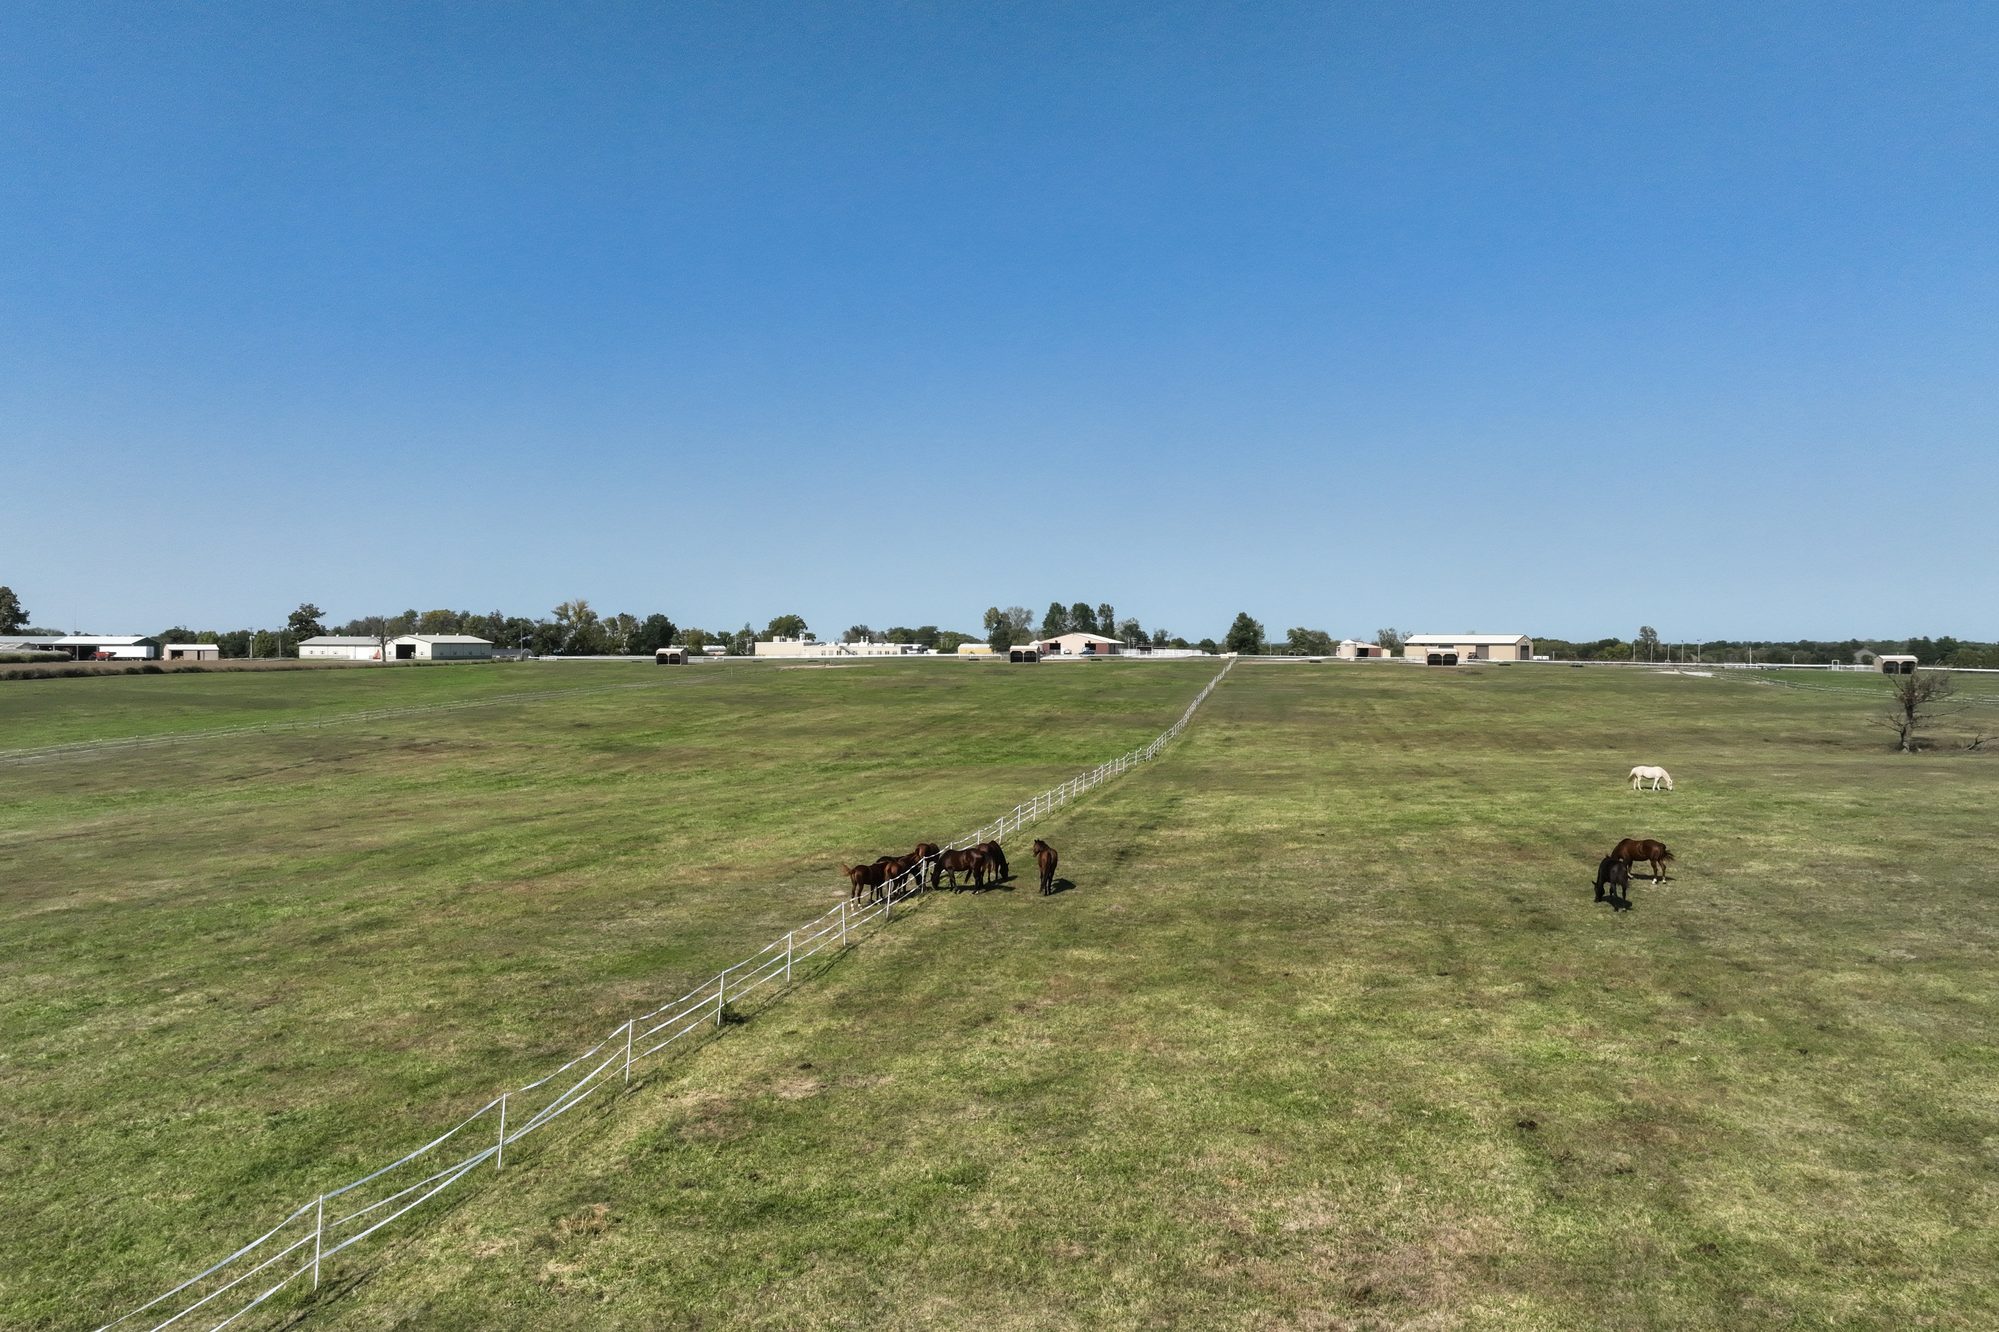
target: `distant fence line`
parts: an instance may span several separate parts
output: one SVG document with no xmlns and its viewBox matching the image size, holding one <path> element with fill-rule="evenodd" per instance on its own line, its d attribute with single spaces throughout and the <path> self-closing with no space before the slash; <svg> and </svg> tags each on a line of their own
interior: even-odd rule
<svg viewBox="0 0 1999 1332">
<path fill-rule="evenodd" d="M 884 926 L 894 918 L 896 904 L 919 893 L 925 865 L 886 883 L 882 897 L 842 903 L 680 996 L 616 1027 L 595 1045 L 539 1079 L 502 1093 L 423 1146 L 361 1177 L 301 1204 L 269 1230 L 180 1284 L 101 1326 L 96 1332 L 117 1328 L 228 1327 L 295 1282 L 309 1278 L 317 1289 L 323 1263 L 488 1164 L 500 1171 L 506 1149 L 608 1086 L 627 1086 L 639 1062 L 725 1024 L 732 1006 L 771 985 L 790 983 L 799 965 L 828 950 L 846 948 L 869 926 Z M 1181 732 L 1236 662 L 1230 658 L 1169 728 L 1150 742 L 1045 791 L 944 847 L 948 850 L 1006 839 L 1097 786 L 1154 757 Z M 481 1144 L 446 1164 L 438 1164 L 438 1150 L 453 1141 Z"/>
</svg>

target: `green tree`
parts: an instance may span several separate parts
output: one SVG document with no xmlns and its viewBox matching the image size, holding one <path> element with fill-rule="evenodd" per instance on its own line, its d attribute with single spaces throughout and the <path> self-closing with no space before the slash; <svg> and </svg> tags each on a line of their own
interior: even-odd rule
<svg viewBox="0 0 1999 1332">
<path fill-rule="evenodd" d="M 309 601 L 300 605 L 288 618 L 286 631 L 293 646 L 303 639 L 322 635 L 327 632 L 320 622 L 324 612 Z"/>
<path fill-rule="evenodd" d="M 28 626 L 30 617 L 12 587 L 0 585 L 0 632 L 12 633 L 23 629 Z"/>
<path fill-rule="evenodd" d="M 1391 628 L 1377 629 L 1376 643 L 1390 653 L 1400 652 L 1405 645 L 1408 635 L 1407 631 Z"/>
<path fill-rule="evenodd" d="M 1087 603 L 1079 601 L 1071 606 L 1068 613 L 1068 621 L 1069 631 L 1095 634 L 1100 632 L 1096 614 L 1092 607 Z"/>
<path fill-rule="evenodd" d="M 259 630 L 252 637 L 250 655 L 256 658 L 275 658 L 283 654 L 279 636 L 269 631 Z"/>
<path fill-rule="evenodd" d="M 988 609 L 983 618 L 983 624 L 987 642 L 996 651 L 1004 651 L 1011 647 L 1014 641 L 1014 628 L 1007 614 L 995 605 Z"/>
<path fill-rule="evenodd" d="M 804 639 L 808 626 L 804 618 L 796 614 L 785 614 L 773 618 L 768 624 L 765 635 L 767 640 L 782 638 Z"/>
<path fill-rule="evenodd" d="M 1042 620 L 1040 633 L 1042 638 L 1051 638 L 1069 632 L 1071 628 L 1067 610 L 1058 602 L 1051 602 Z"/>
<path fill-rule="evenodd" d="M 754 628 L 746 622 L 729 640 L 729 650 L 731 655 L 742 656 L 750 656 L 754 654 L 756 638 Z"/>
<path fill-rule="evenodd" d="M 1331 656 L 1336 648 L 1328 632 L 1298 627 L 1288 630 L 1286 644 L 1287 651 L 1292 655 L 1315 656 Z"/>
<path fill-rule="evenodd" d="M 842 635 L 842 642 L 847 644 L 862 643 L 871 643 L 878 640 L 878 635 L 872 628 L 864 624 L 856 624 L 848 628 Z"/>
<path fill-rule="evenodd" d="M 697 627 L 686 627 L 681 634 L 683 644 L 691 653 L 698 653 L 702 651 L 709 641 L 710 637 L 706 631 Z"/>
<path fill-rule="evenodd" d="M 555 621 L 562 631 L 563 638 L 562 653 L 574 655 L 601 655 L 607 650 L 607 636 L 599 616 L 584 598 L 577 599 L 559 604 L 553 611 Z"/>
<path fill-rule="evenodd" d="M 446 608 L 425 611 L 417 617 L 417 626 L 413 632 L 425 635 L 440 635 L 457 634 L 465 631 L 463 613 Z"/>
<path fill-rule="evenodd" d="M 1218 644 L 1211 638 L 1204 638 L 1195 645 L 1200 651 L 1210 654 L 1216 654 L 1221 650 Z"/>
<path fill-rule="evenodd" d="M 654 613 L 648 616 L 640 625 L 631 650 L 640 654 L 655 654 L 659 649 L 674 645 L 677 629 L 671 620 L 663 614 Z"/>
<path fill-rule="evenodd" d="M 626 655 L 634 652 L 633 642 L 639 630 L 639 621 L 628 613 L 619 612 L 604 622 L 608 651 L 615 655 Z"/>
<path fill-rule="evenodd" d="M 1119 636 L 1118 623 L 1114 608 L 1111 603 L 1105 602 L 1097 605 L 1095 619 L 1098 627 L 1097 631 L 1106 636 Z"/>
<path fill-rule="evenodd" d="M 1647 625 L 1641 627 L 1636 640 L 1637 651 L 1648 661 L 1656 660 L 1659 654 L 1660 638 L 1655 628 Z"/>
<path fill-rule="evenodd" d="M 1117 625 L 1116 636 L 1129 647 L 1139 647 L 1147 644 L 1149 640 L 1139 621 L 1134 617 L 1129 617 Z"/>
<path fill-rule="evenodd" d="M 1246 655 L 1259 654 L 1264 641 L 1264 630 L 1262 625 L 1244 612 L 1239 612 L 1225 635 L 1224 646 L 1228 652 Z"/>
</svg>

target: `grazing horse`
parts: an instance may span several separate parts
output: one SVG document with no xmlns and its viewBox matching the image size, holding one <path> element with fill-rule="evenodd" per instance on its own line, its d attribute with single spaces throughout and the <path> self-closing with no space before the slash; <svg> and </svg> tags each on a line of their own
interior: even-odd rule
<svg viewBox="0 0 1999 1332">
<path fill-rule="evenodd" d="M 985 857 L 993 882 L 1002 883 L 1010 877 L 1010 869 L 1000 842 L 996 840 L 982 843 L 973 848 Z"/>
<path fill-rule="evenodd" d="M 1640 789 L 1642 783 L 1649 780 L 1651 784 L 1649 789 L 1657 791 L 1662 781 L 1668 792 L 1673 791 L 1673 781 L 1669 773 L 1662 767 L 1654 765 L 1639 765 L 1631 768 L 1628 778 L 1634 791 Z"/>
<path fill-rule="evenodd" d="M 919 867 L 920 861 L 918 857 L 912 855 L 900 857 L 882 857 L 876 862 L 883 872 L 885 887 Z M 920 888 L 920 874 L 916 882 Z"/>
<path fill-rule="evenodd" d="M 941 853 L 937 861 L 940 872 L 949 876 L 954 891 L 961 891 L 957 876 L 964 874 L 972 878 L 974 886 L 983 889 L 984 877 L 988 862 L 984 854 L 976 848 L 946 850 Z"/>
<path fill-rule="evenodd" d="M 1628 866 L 1642 860 L 1649 862 L 1652 870 L 1652 882 L 1664 881 L 1665 862 L 1673 860 L 1674 856 L 1663 843 L 1652 839 L 1627 839 L 1620 841 L 1612 850 L 1610 857 L 1623 862 Z"/>
<path fill-rule="evenodd" d="M 1595 883 L 1595 901 L 1602 902 L 1608 897 L 1614 905 L 1621 899 L 1625 906 L 1629 906 L 1630 862 L 1609 855 L 1600 861 Z"/>
<path fill-rule="evenodd" d="M 935 844 L 919 841 L 910 855 L 921 865 L 928 866 L 930 870 L 930 880 L 929 887 L 936 888 L 937 869 L 933 859 L 940 853 L 940 848 Z"/>
<path fill-rule="evenodd" d="M 1032 843 L 1032 851 L 1038 867 L 1040 891 L 1044 896 L 1054 892 L 1055 875 L 1059 860 L 1057 851 L 1039 838 Z"/>
<path fill-rule="evenodd" d="M 841 871 L 850 881 L 850 902 L 859 899 L 864 891 L 871 891 L 873 898 L 880 895 L 885 878 L 883 865 L 879 862 L 871 865 L 840 866 Z"/>
</svg>

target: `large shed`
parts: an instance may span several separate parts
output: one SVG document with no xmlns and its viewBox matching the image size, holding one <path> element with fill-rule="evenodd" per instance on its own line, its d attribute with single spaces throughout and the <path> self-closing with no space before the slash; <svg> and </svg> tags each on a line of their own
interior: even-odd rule
<svg viewBox="0 0 1999 1332">
<path fill-rule="evenodd" d="M 160 653 L 160 640 L 149 636 L 72 634 L 22 638 L 18 641 L 24 646 L 37 650 L 62 652 L 77 660 L 86 660 L 99 657 L 122 660 L 148 660 L 157 658 Z"/>
<path fill-rule="evenodd" d="M 1041 656 L 1096 656 L 1117 655 L 1125 652 L 1126 646 L 1121 640 L 1094 633 L 1072 632 L 1039 640 L 1032 645 Z"/>
<path fill-rule="evenodd" d="M 371 661 L 380 661 L 383 656 L 381 641 L 374 637 L 362 636 L 319 635 L 299 641 L 297 652 L 300 659 L 325 659 Z"/>
<path fill-rule="evenodd" d="M 390 640 L 389 648 L 394 660 L 459 661 L 492 659 L 493 645 L 491 641 L 468 635 L 423 635 L 409 634 Z"/>
<path fill-rule="evenodd" d="M 1422 661 L 1433 651 L 1454 652 L 1460 661 L 1524 661 L 1532 658 L 1532 640 L 1524 635 L 1488 634 L 1417 634 L 1405 638 L 1405 656 Z"/>
</svg>

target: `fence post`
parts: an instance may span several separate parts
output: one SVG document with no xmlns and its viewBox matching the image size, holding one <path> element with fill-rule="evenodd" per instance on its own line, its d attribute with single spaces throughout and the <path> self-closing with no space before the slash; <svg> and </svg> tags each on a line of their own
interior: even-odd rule
<svg viewBox="0 0 1999 1332">
<path fill-rule="evenodd" d="M 506 1117 L 508 1093 L 504 1092 L 500 1101 L 499 1124 L 499 1133 L 496 1151 L 496 1174 L 503 1164 L 504 1147 L 506 1139 Z"/>
<path fill-rule="evenodd" d="M 842 947 L 846 947 L 847 935 L 847 921 L 848 911 L 847 902 L 843 901 L 839 904 L 840 916 L 840 942 Z"/>
<path fill-rule="evenodd" d="M 726 968 L 718 977 L 718 992 L 715 1016 L 716 1024 L 719 1028 L 723 1021 L 723 1011 L 726 1001 L 726 979 L 727 973 Z"/>
<path fill-rule="evenodd" d="M 624 1079 L 625 1084 L 629 1087 L 633 1055 L 633 1031 L 635 1020 L 629 1020 L 625 1025 L 626 1042 L 625 1046 Z"/>
<path fill-rule="evenodd" d="M 785 978 L 787 983 L 791 982 L 793 964 L 795 931 L 788 931 L 786 942 L 785 969 Z"/>
<path fill-rule="evenodd" d="M 323 1245 L 323 1224 L 324 1194 L 317 1199 L 315 1223 L 313 1268 L 313 1287 L 315 1291 L 320 1287 L 320 1269 Z"/>
</svg>

